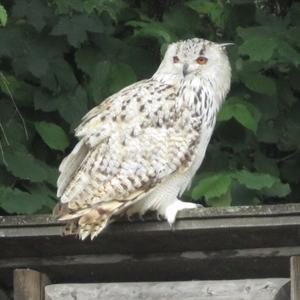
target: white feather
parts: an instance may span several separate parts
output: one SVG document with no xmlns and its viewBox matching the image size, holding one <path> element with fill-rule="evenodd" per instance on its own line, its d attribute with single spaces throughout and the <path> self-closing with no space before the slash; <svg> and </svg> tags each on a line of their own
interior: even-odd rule
<svg viewBox="0 0 300 300">
<path fill-rule="evenodd" d="M 75 173 L 86 156 L 88 152 L 88 148 L 85 144 L 83 140 L 80 140 L 74 148 L 72 152 L 66 157 L 64 159 L 59 167 L 60 176 L 59 177 L 57 181 L 57 197 L 61 197 L 64 191 L 69 183 L 72 179 L 74 173 Z"/>
</svg>

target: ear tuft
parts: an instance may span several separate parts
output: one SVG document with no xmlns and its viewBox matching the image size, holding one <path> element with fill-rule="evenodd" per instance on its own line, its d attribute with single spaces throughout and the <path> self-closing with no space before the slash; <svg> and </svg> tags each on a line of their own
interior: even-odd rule
<svg viewBox="0 0 300 300">
<path fill-rule="evenodd" d="M 233 43 L 223 43 L 218 45 L 224 50 L 229 46 L 236 45 Z"/>
</svg>

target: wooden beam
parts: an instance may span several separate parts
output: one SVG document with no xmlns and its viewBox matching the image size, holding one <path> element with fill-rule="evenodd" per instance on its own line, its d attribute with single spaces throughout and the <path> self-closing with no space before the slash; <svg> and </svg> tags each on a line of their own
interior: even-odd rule
<svg viewBox="0 0 300 300">
<path fill-rule="evenodd" d="M 29 267 L 33 269 L 38 269 L 45 272 L 57 282 L 91 282 L 111 282 L 138 281 L 201 280 L 241 279 L 252 278 L 283 277 L 289 277 L 290 270 L 289 265 L 290 257 L 300 254 L 300 247 L 285 247 L 282 248 L 235 249 L 218 251 L 194 251 L 159 253 L 153 253 L 146 255 L 127 254 L 83 255 L 59 256 L 43 258 L 39 257 L 26 258 L 20 257 L 13 260 L 0 260 L 0 270 L 4 275 L 10 274 L 10 269 L 22 268 Z M 2 278 L 0 272 L 0 282 Z M 5 278 L 3 277 L 3 281 L 5 284 Z"/>
<path fill-rule="evenodd" d="M 94 300 L 98 299 L 105 300 L 110 300 L 129 299 L 133 300 L 148 299 L 163 300 L 167 299 L 178 300 L 186 299 L 193 300 L 210 300 L 214 299 L 231 300 L 249 299 L 262 300 L 273 300 L 277 299 L 284 300 L 289 300 L 288 291 L 283 297 L 281 292 L 287 290 L 288 278 L 269 278 L 265 279 L 244 280 L 198 281 L 155 282 L 143 282 L 109 283 L 87 284 L 57 284 L 46 286 L 46 299 L 49 300 L 75 299 L 80 300 Z M 278 297 L 279 292 L 281 295 Z"/>
<path fill-rule="evenodd" d="M 300 298 L 300 256 L 292 256 L 290 260 L 291 274 L 291 300 L 299 300 Z"/>
<path fill-rule="evenodd" d="M 58 222 L 48 215 L 40 216 L 8 216 L 0 217 L 0 280 L 2 289 L 10 289 L 13 285 L 12 274 L 15 269 L 31 268 L 47 274 L 57 282 L 98 282 L 175 280 L 208 280 L 242 278 L 290 277 L 290 256 L 300 256 L 300 204 L 294 204 L 258 207 L 239 207 L 198 209 L 182 211 L 178 215 L 174 231 L 170 230 L 168 223 L 164 221 L 160 222 L 150 215 L 145 217 L 145 222 L 135 220 L 131 222 L 121 220 L 110 225 L 101 236 L 93 241 L 87 240 L 83 242 L 72 236 L 61 236 L 64 224 Z"/>
<path fill-rule="evenodd" d="M 45 286 L 51 283 L 46 274 L 41 273 L 30 269 L 15 269 L 13 278 L 14 282 L 14 300 L 44 300 L 45 296 Z"/>
</svg>

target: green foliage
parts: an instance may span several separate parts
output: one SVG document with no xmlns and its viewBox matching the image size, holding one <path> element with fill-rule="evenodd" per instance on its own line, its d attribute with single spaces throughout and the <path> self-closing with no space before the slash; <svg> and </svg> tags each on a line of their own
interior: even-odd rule
<svg viewBox="0 0 300 300">
<path fill-rule="evenodd" d="M 38 133 L 46 144 L 52 149 L 57 150 L 64 150 L 69 144 L 68 138 L 66 134 L 62 128 L 55 124 L 42 121 L 43 122 L 36 122 L 35 124 L 35 128 Z"/>
<path fill-rule="evenodd" d="M 237 97 L 236 98 L 232 97 L 227 100 L 224 105 L 218 117 L 218 121 L 227 121 L 233 118 L 243 126 L 256 133 L 258 124 L 261 117 L 261 113 L 252 104 Z"/>
<path fill-rule="evenodd" d="M 0 4 L 0 24 L 3 26 L 5 26 L 7 22 L 7 14 L 6 9 L 3 7 L 4 6 Z"/>
<path fill-rule="evenodd" d="M 230 174 L 222 173 L 218 173 L 207 176 L 206 176 L 200 179 L 201 184 L 198 184 L 192 191 L 192 198 L 196 200 L 200 198 L 201 197 L 205 196 L 207 200 L 212 198 L 219 197 L 223 195 L 228 191 L 231 184 L 231 178 Z"/>
<path fill-rule="evenodd" d="M 151 76 L 157 67 L 168 43 L 192 37 L 201 37 L 218 42 L 235 42 L 228 50 L 233 72 L 231 92 L 218 117 L 217 127 L 207 152 L 206 158 L 190 190 L 186 195 L 186 200 L 205 201 L 207 205 L 220 206 L 291 202 L 299 201 L 297 190 L 300 180 L 300 117 L 299 97 L 300 93 L 300 39 L 300 5 L 295 2 L 277 16 L 270 13 L 271 9 L 256 8 L 254 1 L 210 1 L 192 0 L 178 1 L 66 0 L 17 0 L 1 2 L 0 7 L 0 163 L 0 211 L 9 214 L 49 212 L 56 200 L 57 168 L 63 157 L 70 152 L 76 141 L 72 132 L 87 111 L 113 93 L 138 80 Z"/>
</svg>

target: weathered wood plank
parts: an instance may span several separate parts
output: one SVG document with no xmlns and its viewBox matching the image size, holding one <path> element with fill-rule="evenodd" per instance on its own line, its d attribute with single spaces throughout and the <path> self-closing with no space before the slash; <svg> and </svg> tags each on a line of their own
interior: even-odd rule
<svg viewBox="0 0 300 300">
<path fill-rule="evenodd" d="M 61 256 L 45 258 L 16 258 L 8 261 L 2 260 L 0 262 L 3 272 L 0 272 L 0 280 L 2 274 L 9 274 L 10 270 L 17 267 L 28 267 L 45 272 L 56 282 L 100 282 L 145 281 L 193 280 L 224 279 L 261 278 L 270 276 L 275 277 L 289 277 L 289 261 L 290 255 L 300 254 L 300 247 L 285 247 L 283 248 L 266 248 L 233 250 L 213 251 L 209 252 L 205 251 L 189 251 L 177 253 L 154 253 L 146 255 L 138 255 L 134 254 L 128 255 L 115 254 L 107 255 L 93 255 Z"/>
<path fill-rule="evenodd" d="M 238 280 L 232 281 L 206 281 L 174 282 L 154 282 L 132 283 L 84 284 L 64 284 L 50 285 L 46 287 L 46 300 L 94 300 L 98 299 L 105 300 L 117 300 L 121 299 L 136 300 L 153 300 L 151 299 L 162 300 L 169 299 L 176 300 L 180 300 L 184 299 L 195 300 L 220 299 L 225 300 L 246 300 L 250 299 L 261 300 L 289 300 L 288 292 L 284 293 L 280 290 L 284 289 L 289 279 L 281 278 L 283 279 Z"/>
<path fill-rule="evenodd" d="M 84 242 L 79 241 L 76 237 L 61 237 L 62 226 L 40 226 L 13 228 L 0 228 L 3 234 L 0 238 L 0 245 L 1 251 L 0 258 L 41 256 L 46 257 L 52 256 L 67 255 L 119 253 L 123 254 L 132 253 L 139 254 L 161 252 L 170 252 L 206 250 L 253 248 L 265 247 L 298 246 L 300 242 L 300 216 L 280 216 L 276 217 L 253 217 L 214 219 L 177 220 L 175 231 L 171 231 L 166 222 L 149 222 L 112 224 L 103 235 L 92 242 L 88 240 Z M 21 244 L 23 251 L 18 251 Z M 39 245 L 39 247 L 32 247 L 32 245 Z"/>
<path fill-rule="evenodd" d="M 165 221 L 160 222 L 149 216 L 145 222 L 137 221 L 130 223 L 122 220 L 113 224 L 98 238 L 93 241 L 80 241 L 75 237 L 61 237 L 63 226 L 48 216 L 12 217 L 3 217 L 0 226 L 0 282 L 6 288 L 12 285 L 12 269 L 29 267 L 45 272 L 56 280 L 71 281 L 101 281 L 105 282 L 131 280 L 138 281 L 203 279 L 273 277 L 289 276 L 289 256 L 300 256 L 300 204 L 292 204 L 287 206 L 241 207 L 221 209 L 199 209 L 180 212 L 174 232 Z"/>
<path fill-rule="evenodd" d="M 297 203 L 293 204 L 266 205 L 262 206 L 241 206 L 221 208 L 209 208 L 188 210 L 182 211 L 178 213 L 178 218 L 184 220 L 188 219 L 207 218 L 218 218 L 231 217 L 240 218 L 246 216 L 252 216 L 256 217 L 263 216 L 273 216 L 296 215 L 300 215 L 300 204 Z M 57 225 L 62 224 L 56 220 L 56 219 L 49 215 L 34 215 L 26 216 L 0 216 L 0 228 L 7 227 L 21 227 L 37 225 L 40 226 Z M 146 221 L 156 221 L 155 217 L 150 214 L 144 217 Z M 135 220 L 139 222 L 139 218 Z M 122 220 L 119 222 L 123 222 Z"/>
<path fill-rule="evenodd" d="M 292 256 L 291 259 L 291 300 L 299 300 L 300 298 L 300 256 Z"/>
<path fill-rule="evenodd" d="M 13 274 L 14 278 L 14 300 L 44 300 L 45 296 L 45 286 L 50 283 L 49 279 L 45 274 L 38 272 L 34 270 L 26 269 L 16 269 Z"/>
<path fill-rule="evenodd" d="M 10 299 L 5 291 L 3 291 L 0 287 L 0 299 L 3 300 L 9 300 Z"/>
</svg>

